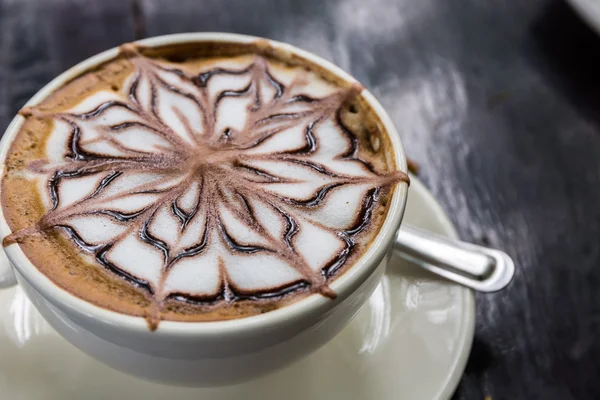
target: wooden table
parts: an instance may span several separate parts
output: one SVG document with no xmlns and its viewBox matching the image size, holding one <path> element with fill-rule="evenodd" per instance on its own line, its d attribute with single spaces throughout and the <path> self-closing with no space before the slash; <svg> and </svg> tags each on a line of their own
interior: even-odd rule
<svg viewBox="0 0 600 400">
<path fill-rule="evenodd" d="M 352 73 L 382 101 L 396 123 L 409 155 L 421 165 L 420 177 L 443 204 L 464 239 L 501 248 L 513 255 L 518 267 L 513 285 L 498 294 L 478 295 L 476 336 L 466 372 L 455 399 L 541 399 L 545 400 L 598 399 L 600 393 L 600 279 L 600 41 L 561 0 L 279 0 L 103 0 L 99 1 L 51 0 L 0 0 L 0 127 L 2 131 L 25 101 L 49 80 L 72 65 L 107 48 L 142 37 L 189 31 L 228 31 L 258 35 L 289 42 L 328 58 Z"/>
</svg>

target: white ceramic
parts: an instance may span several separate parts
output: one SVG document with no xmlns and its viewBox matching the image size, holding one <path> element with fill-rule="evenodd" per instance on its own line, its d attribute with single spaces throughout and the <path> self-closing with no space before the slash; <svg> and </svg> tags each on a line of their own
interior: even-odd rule
<svg viewBox="0 0 600 400">
<path fill-rule="evenodd" d="M 6 252 L 12 264 L 19 285 L 38 310 L 55 330 L 81 350 L 114 368 L 152 381 L 194 386 L 224 385 L 253 378 L 278 369 L 315 351 L 337 335 L 366 302 L 380 281 L 390 257 L 392 244 L 403 215 L 408 185 L 402 183 L 395 189 L 390 202 L 390 210 L 379 233 L 369 248 L 350 270 L 332 283 L 331 287 L 339 296 L 334 300 L 318 295 L 313 295 L 292 305 L 257 316 L 227 321 L 191 323 L 163 321 L 155 332 L 150 331 L 144 319 L 117 313 L 98 307 L 69 294 L 56 286 L 31 264 L 17 244 L 7 247 Z M 213 33 L 195 33 L 164 36 L 138 42 L 146 47 L 198 41 L 248 43 L 260 39 L 241 35 Z M 51 92 L 82 72 L 116 56 L 119 49 L 114 48 L 82 62 L 54 80 L 34 96 L 26 105 L 35 105 Z M 390 136 L 399 169 L 406 171 L 406 161 L 398 135 L 390 119 L 375 98 L 364 90 L 363 97 L 379 115 Z M 353 78 L 332 64 L 313 55 L 283 43 L 271 42 L 272 46 L 300 56 L 332 71 L 343 79 L 354 82 Z M 9 143 L 15 136 L 24 118 L 18 115 L 9 126 L 2 141 L 0 164 L 5 159 Z M 0 231 L 3 236 L 10 233 L 4 218 L 0 214 Z"/>
<path fill-rule="evenodd" d="M 378 287 L 355 319 L 334 339 L 310 356 L 273 374 L 242 384 L 216 388 L 182 388 L 160 385 L 133 378 L 107 367 L 82 353 L 62 338 L 46 323 L 27 298 L 20 287 L 0 291 L 0 398 L 15 400 L 103 400 L 107 399 L 182 400 L 202 399 L 209 400 L 271 399 L 300 400 L 441 400 L 450 398 L 460 379 L 470 350 L 474 325 L 474 296 L 470 290 L 436 277 L 423 270 L 403 262 L 394 255 Z M 412 225 L 454 238 L 456 234 L 447 217 L 417 179 L 412 179 L 404 220 Z"/>
<path fill-rule="evenodd" d="M 573 8 L 582 18 L 587 23 L 600 34 L 600 0 L 567 0 L 572 6 Z"/>
</svg>

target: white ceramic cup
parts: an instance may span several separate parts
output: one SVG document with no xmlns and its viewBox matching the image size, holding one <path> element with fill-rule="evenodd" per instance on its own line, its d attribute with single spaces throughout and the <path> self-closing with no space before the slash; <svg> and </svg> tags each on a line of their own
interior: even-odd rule
<svg viewBox="0 0 600 400">
<path fill-rule="evenodd" d="M 280 368 L 313 352 L 338 334 L 358 312 L 377 286 L 390 258 L 392 245 L 403 215 L 408 185 L 402 182 L 394 189 L 388 214 L 378 235 L 356 264 L 330 285 L 337 295 L 334 300 L 315 294 L 283 308 L 263 314 L 240 319 L 211 322 L 184 322 L 162 321 L 156 331 L 150 331 L 144 319 L 107 310 L 85 301 L 59 288 L 35 268 L 16 243 L 4 249 L 13 268 L 0 264 L 0 286 L 14 284 L 13 274 L 34 305 L 56 331 L 82 351 L 118 370 L 153 381 L 188 386 L 209 386 L 230 384 L 262 375 Z M 261 38 L 233 34 L 215 33 L 191 33 L 162 36 L 137 42 L 148 47 L 195 42 L 251 43 Z M 117 56 L 119 49 L 113 48 L 82 62 L 59 76 L 43 88 L 26 105 L 36 105 L 69 80 L 92 68 Z M 390 136 L 398 168 L 406 172 L 406 161 L 402 145 L 392 122 L 379 103 L 368 91 L 364 90 L 361 95 L 377 113 Z M 330 71 L 345 80 L 356 82 L 353 78 L 336 66 L 312 54 L 283 43 L 268 41 L 272 47 L 297 55 Z M 0 145 L 0 164 L 4 175 L 4 162 L 10 145 L 24 120 L 22 116 L 16 116 L 7 129 Z M 4 237 L 11 232 L 0 210 L 0 232 Z"/>
</svg>

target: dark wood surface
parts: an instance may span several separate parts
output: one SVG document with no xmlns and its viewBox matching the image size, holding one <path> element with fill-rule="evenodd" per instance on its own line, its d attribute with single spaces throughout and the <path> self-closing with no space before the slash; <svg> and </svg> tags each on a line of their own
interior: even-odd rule
<svg viewBox="0 0 600 400">
<path fill-rule="evenodd" d="M 258 35 L 286 41 L 328 58 L 353 74 L 380 99 L 396 123 L 408 153 L 421 166 L 420 177 L 443 204 L 464 239 L 505 249 L 517 262 L 516 278 L 509 288 L 497 294 L 478 295 L 476 336 L 467 370 L 454 398 L 459 399 L 528 399 L 561 400 L 600 399 L 600 245 L 600 39 L 579 20 L 564 2 L 557 0 L 182 0 L 80 0 L 0 0 L 0 129 L 4 129 L 22 104 L 49 80 L 72 65 L 100 51 L 137 38 L 184 31 L 227 31 Z"/>
</svg>

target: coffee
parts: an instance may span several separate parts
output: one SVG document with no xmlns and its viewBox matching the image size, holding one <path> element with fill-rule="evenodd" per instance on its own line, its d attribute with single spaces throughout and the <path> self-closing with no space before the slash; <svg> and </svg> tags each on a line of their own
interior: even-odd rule
<svg viewBox="0 0 600 400">
<path fill-rule="evenodd" d="M 378 118 L 362 98 L 359 84 L 347 82 L 307 61 L 270 48 L 261 42 L 250 45 L 201 44 L 152 49 L 125 44 L 117 58 L 75 78 L 37 105 L 20 111 L 26 119 L 10 149 L 2 184 L 2 206 L 13 234 L 4 240 L 5 246 L 17 242 L 34 265 L 61 288 L 85 300 L 117 312 L 146 317 L 153 328 L 161 320 L 203 321 L 237 318 L 270 311 L 314 293 L 336 297 L 329 284 L 354 264 L 373 240 L 385 218 L 388 200 L 395 183 L 409 178 L 397 170 L 390 141 Z"/>
</svg>

